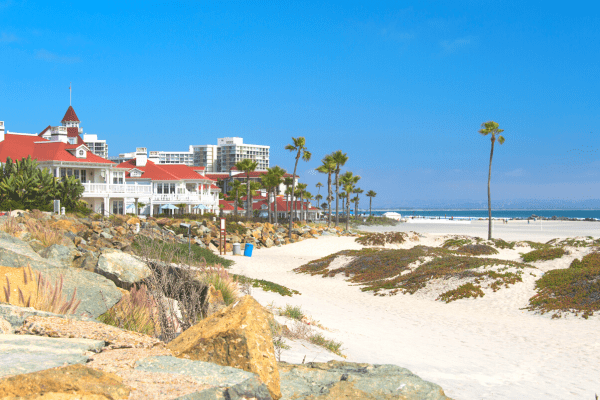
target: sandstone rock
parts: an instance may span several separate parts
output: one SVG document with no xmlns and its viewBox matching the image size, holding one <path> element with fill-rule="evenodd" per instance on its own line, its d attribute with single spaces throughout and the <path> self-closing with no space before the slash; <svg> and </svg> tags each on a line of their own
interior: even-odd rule
<svg viewBox="0 0 600 400">
<path fill-rule="evenodd" d="M 0 359 L 0 377 L 39 371 L 65 365 L 86 363 L 89 358 L 86 353 L 90 351 L 99 352 L 104 346 L 104 341 L 85 339 L 57 338 L 40 337 L 29 335 L 0 335 L 0 351 L 3 355 Z"/>
<path fill-rule="evenodd" d="M 449 400 L 440 386 L 423 380 L 406 369 L 392 365 L 375 365 L 333 361 L 326 363 L 291 364 L 279 363 L 281 374 L 281 390 L 285 399 L 331 400 L 346 399 L 377 400 L 394 400 L 398 399 L 413 400 Z"/>
<path fill-rule="evenodd" d="M 126 223 L 129 225 L 141 224 L 140 223 L 140 219 L 136 217 L 131 217 L 133 218 L 129 218 Z"/>
<path fill-rule="evenodd" d="M 125 228 L 121 226 L 117 227 L 116 226 L 115 230 L 118 234 L 122 236 L 125 235 L 126 235 L 127 232 Z"/>
<path fill-rule="evenodd" d="M 10 323 L 4 319 L 5 318 L 0 317 L 0 334 L 14 334 L 14 329 Z"/>
<path fill-rule="evenodd" d="M 58 317 L 69 320 L 81 320 L 90 321 L 91 319 L 74 315 L 60 315 L 49 312 L 37 310 L 30 307 L 21 307 L 12 305 L 0 304 L 0 317 L 7 321 L 11 325 L 13 329 L 19 329 L 24 323 L 27 318 L 31 316 L 54 317 Z"/>
<path fill-rule="evenodd" d="M 100 237 L 104 238 L 105 239 L 109 239 L 107 240 L 113 239 L 114 236 L 111 234 L 107 232 L 103 231 L 101 232 L 100 233 Z"/>
<path fill-rule="evenodd" d="M 74 233 L 77 233 L 78 229 L 76 229 L 71 221 L 63 219 L 53 222 L 51 225 L 53 228 L 65 231 L 70 231 Z"/>
<path fill-rule="evenodd" d="M 151 272 L 147 265 L 134 256 L 115 249 L 105 249 L 99 257 L 96 272 L 106 277 L 115 283 L 117 286 L 128 290 L 134 283 L 140 282 L 150 276 Z"/>
<path fill-rule="evenodd" d="M 35 400 L 39 399 L 92 400 L 112 400 L 125 399 L 129 397 L 130 389 L 123 385 L 121 378 L 114 374 L 100 371 L 80 365 L 71 365 L 63 367 L 50 369 L 43 371 L 17 375 L 0 380 L 0 398 Z"/>
<path fill-rule="evenodd" d="M 272 397 L 278 400 L 281 396 L 279 385 L 279 375 L 275 358 L 269 321 L 272 316 L 250 296 L 246 296 L 218 313 L 214 314 L 194 325 L 168 344 L 168 348 L 178 357 L 217 363 L 221 365 L 229 366 L 256 373 L 262 382 L 266 384 Z"/>
<path fill-rule="evenodd" d="M 207 316 L 216 313 L 220 311 L 226 307 L 223 297 L 222 292 L 218 290 L 211 284 L 209 287 L 207 296 L 206 301 L 208 305 L 207 310 Z"/>
</svg>

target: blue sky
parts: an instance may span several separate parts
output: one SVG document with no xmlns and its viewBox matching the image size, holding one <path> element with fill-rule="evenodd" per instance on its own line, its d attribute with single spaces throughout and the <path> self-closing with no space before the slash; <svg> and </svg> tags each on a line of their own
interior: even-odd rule
<svg viewBox="0 0 600 400">
<path fill-rule="evenodd" d="M 49 124 L 58 125 L 69 103 L 69 81 L 73 86 L 73 104 L 85 131 L 108 141 L 110 156 L 145 145 L 150 150 L 186 150 L 190 144 L 216 144 L 217 137 L 242 136 L 247 143 L 271 145 L 271 164 L 293 169 L 292 155 L 283 149 L 293 136 L 305 136 L 314 160 L 299 165 L 300 180 L 313 185 L 327 178 L 314 172 L 324 154 L 340 149 L 350 156 L 345 168 L 363 177 L 358 186 L 378 193 L 373 206 L 418 206 L 427 202 L 486 201 L 490 140 L 476 133 L 483 121 L 496 120 L 505 131 L 506 144 L 496 147 L 492 171 L 492 201 L 527 199 L 587 200 L 600 198 L 599 113 L 600 7 L 591 2 L 501 2 L 483 1 L 461 2 L 140 2 L 38 2 L 0 0 L 0 118 L 11 131 L 36 133 Z"/>
</svg>

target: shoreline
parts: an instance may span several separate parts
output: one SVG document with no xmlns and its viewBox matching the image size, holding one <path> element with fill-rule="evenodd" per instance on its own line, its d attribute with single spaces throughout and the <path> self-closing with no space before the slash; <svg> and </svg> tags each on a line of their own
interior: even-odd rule
<svg viewBox="0 0 600 400">
<path fill-rule="evenodd" d="M 538 315 L 521 309 L 534 293 L 535 277 L 528 274 L 524 282 L 477 299 L 463 299 L 447 304 L 419 295 L 374 296 L 347 282 L 342 277 L 330 278 L 293 273 L 293 269 L 308 262 L 342 250 L 363 248 L 350 237 L 320 237 L 280 247 L 259 250 L 250 257 L 225 256 L 235 261 L 232 272 L 258 279 L 265 279 L 299 291 L 301 295 L 287 297 L 253 288 L 252 295 L 262 304 L 283 307 L 287 304 L 297 306 L 332 331 L 324 335 L 342 342 L 347 361 L 397 365 L 408 369 L 423 379 L 439 384 L 449 397 L 459 399 L 512 399 L 517 398 L 540 399 L 555 398 L 568 399 L 593 398 L 594 390 L 600 393 L 600 385 L 596 378 L 600 375 L 599 342 L 596 336 L 600 330 L 600 317 L 595 315 L 587 320 L 573 317 L 552 320 L 549 315 Z M 539 263 L 540 271 L 567 267 L 576 254 L 548 262 Z M 437 235 L 430 234 L 409 245 L 442 243 Z M 376 227 L 388 232 L 391 227 Z"/>
</svg>

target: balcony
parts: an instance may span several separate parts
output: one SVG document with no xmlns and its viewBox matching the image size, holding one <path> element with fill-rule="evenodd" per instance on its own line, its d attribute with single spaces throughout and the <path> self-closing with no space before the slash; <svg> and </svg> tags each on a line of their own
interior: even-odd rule
<svg viewBox="0 0 600 400">
<path fill-rule="evenodd" d="M 162 202 L 166 202 L 187 203 L 193 203 L 210 202 L 213 198 L 209 195 L 202 195 L 199 193 L 189 193 L 185 194 L 153 194 L 151 197 L 151 201 L 160 203 Z"/>
<path fill-rule="evenodd" d="M 99 195 L 117 195 L 122 194 L 130 197 L 137 196 L 148 196 L 152 194 L 152 189 L 150 185 L 137 185 L 115 184 L 108 185 L 104 183 L 83 183 L 84 189 L 83 197 L 96 197 Z"/>
</svg>

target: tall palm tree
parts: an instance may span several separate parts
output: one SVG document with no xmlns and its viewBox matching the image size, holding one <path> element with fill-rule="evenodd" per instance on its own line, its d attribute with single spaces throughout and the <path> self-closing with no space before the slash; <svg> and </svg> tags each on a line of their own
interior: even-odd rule
<svg viewBox="0 0 600 400">
<path fill-rule="evenodd" d="M 489 121 L 483 123 L 480 130 L 478 132 L 485 136 L 491 133 L 491 148 L 489 165 L 488 182 L 488 215 L 489 219 L 488 230 L 488 240 L 492 240 L 492 224 L 491 201 L 490 187 L 491 175 L 492 161 L 494 148 L 494 144 L 496 139 L 496 134 L 498 142 L 502 145 L 505 141 L 504 137 L 500 135 L 504 130 L 499 128 L 499 124 L 493 121 Z"/>
<path fill-rule="evenodd" d="M 238 209 L 239 197 L 242 185 L 240 181 L 236 180 L 232 180 L 234 181 L 231 184 L 231 188 L 229 192 L 229 197 L 233 197 L 234 201 L 234 215 L 237 219 L 238 215 Z"/>
<path fill-rule="evenodd" d="M 348 171 L 340 177 L 340 184 L 342 184 L 345 192 L 346 204 L 346 230 L 350 229 L 349 228 L 349 217 L 350 197 L 354 190 L 356 184 L 362 177 L 355 175 L 354 176 L 352 172 Z"/>
<path fill-rule="evenodd" d="M 245 159 L 235 164 L 236 168 L 246 173 L 246 186 L 247 200 L 246 217 L 249 218 L 252 216 L 252 198 L 250 186 L 250 172 L 255 171 L 258 166 L 258 162 L 254 161 L 250 159 Z"/>
<path fill-rule="evenodd" d="M 297 191 L 299 195 L 300 201 L 300 220 L 303 220 L 303 197 L 307 187 L 308 187 L 308 185 L 304 183 L 298 183 Z"/>
<path fill-rule="evenodd" d="M 355 219 L 357 219 L 358 215 L 358 206 L 360 199 L 359 200 L 359 195 L 363 193 L 365 191 L 360 188 L 356 188 L 352 191 L 357 195 L 353 198 L 353 200 L 355 204 Z"/>
<path fill-rule="evenodd" d="M 274 201 L 275 199 L 274 208 L 274 220 L 275 224 L 278 224 L 278 214 L 277 199 L 277 195 L 279 191 L 280 184 L 282 183 L 284 175 L 286 174 L 286 170 L 278 166 L 269 169 L 273 174 L 275 186 L 274 191 Z"/>
<path fill-rule="evenodd" d="M 304 193 L 304 197 L 306 201 L 305 208 L 305 215 L 307 220 L 309 219 L 308 214 L 309 209 L 311 204 L 310 202 L 313 198 L 313 196 L 310 192 L 306 191 Z"/>
<path fill-rule="evenodd" d="M 370 198 L 370 202 L 369 206 L 370 214 L 369 216 L 371 217 L 372 213 L 372 200 L 375 196 L 376 198 L 377 193 L 372 190 L 371 190 L 367 192 L 366 196 Z"/>
<path fill-rule="evenodd" d="M 335 172 L 336 164 L 331 155 L 326 155 L 322 160 L 322 165 L 315 169 L 321 173 L 327 174 L 328 178 L 328 194 L 327 198 L 328 206 L 328 228 L 331 224 L 331 212 L 332 190 L 332 174 Z"/>
<path fill-rule="evenodd" d="M 317 196 L 318 195 L 320 194 L 320 188 L 324 186 L 323 185 L 321 182 L 319 182 L 315 185 L 318 190 Z"/>
<path fill-rule="evenodd" d="M 302 158 L 305 162 L 309 161 L 311 157 L 311 153 L 307 150 L 306 146 L 306 141 L 304 137 L 300 137 L 296 138 L 292 137 L 293 144 L 289 144 L 284 148 L 291 152 L 296 152 L 295 161 L 294 171 L 292 177 L 293 180 L 292 185 L 292 197 L 295 191 L 296 175 L 298 161 Z M 292 232 L 292 218 L 290 212 L 290 218 L 289 222 L 288 235 L 291 240 Z"/>
<path fill-rule="evenodd" d="M 340 225 L 339 224 L 338 200 L 339 194 L 339 176 L 341 169 L 345 164 L 348 160 L 348 156 L 340 150 L 333 152 L 332 156 L 336 164 L 335 175 L 336 197 L 336 226 Z"/>
<path fill-rule="evenodd" d="M 319 204 L 320 200 L 322 200 L 323 196 L 319 194 L 318 193 L 315 197 L 316 203 L 316 208 L 318 208 L 320 203 Z"/>
<path fill-rule="evenodd" d="M 271 209 L 271 192 L 274 188 L 275 184 L 274 179 L 275 178 L 271 170 L 267 168 L 267 173 L 261 176 L 261 182 L 262 186 L 266 189 L 267 193 L 268 212 L 268 222 L 271 223 L 272 221 L 271 216 L 272 218 Z"/>
</svg>

